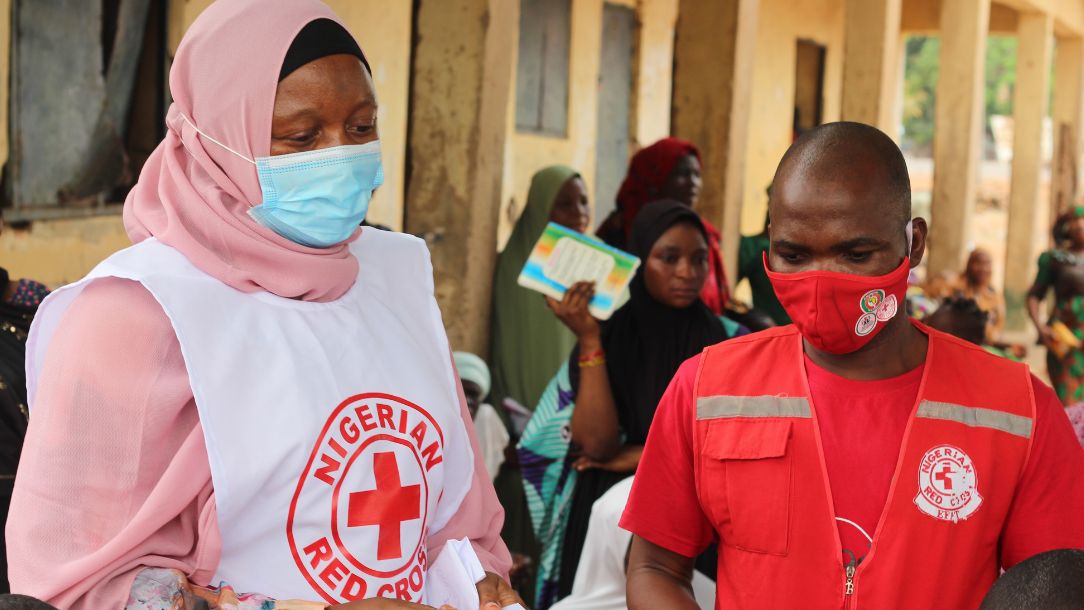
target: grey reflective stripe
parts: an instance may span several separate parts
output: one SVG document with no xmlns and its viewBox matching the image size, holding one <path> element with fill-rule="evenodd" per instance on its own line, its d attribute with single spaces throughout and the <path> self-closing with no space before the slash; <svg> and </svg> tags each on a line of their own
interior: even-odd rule
<svg viewBox="0 0 1084 610">
<path fill-rule="evenodd" d="M 1025 438 L 1031 438 L 1033 423 L 1031 418 L 989 409 L 965 406 L 942 402 L 924 401 L 918 406 L 917 417 L 953 421 L 972 427 L 982 427 L 994 429 Z"/>
<path fill-rule="evenodd" d="M 811 414 L 808 400 L 800 397 L 748 396 L 708 396 L 697 399 L 697 419 L 702 420 L 726 418 L 768 418 L 777 417 L 810 418 Z"/>
</svg>

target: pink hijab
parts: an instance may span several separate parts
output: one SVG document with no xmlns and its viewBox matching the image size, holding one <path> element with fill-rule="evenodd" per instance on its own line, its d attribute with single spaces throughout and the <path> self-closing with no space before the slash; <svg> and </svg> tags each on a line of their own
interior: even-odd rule
<svg viewBox="0 0 1084 610">
<path fill-rule="evenodd" d="M 183 253 L 198 269 L 243 292 L 265 291 L 284 297 L 315 301 L 335 301 L 354 284 L 359 266 L 345 243 L 322 250 L 296 244 L 261 226 L 247 215 L 248 209 L 263 202 L 255 165 L 214 142 L 212 138 L 249 159 L 269 155 L 272 117 L 280 67 L 295 36 L 307 23 L 323 17 L 341 23 L 331 9 L 318 0 L 295 0 L 271 3 L 264 0 L 217 0 L 201 13 L 182 39 L 170 73 L 170 88 L 174 101 L 166 115 L 167 135 L 149 158 L 126 201 L 123 215 L 126 231 L 134 243 L 153 237 Z"/>
</svg>

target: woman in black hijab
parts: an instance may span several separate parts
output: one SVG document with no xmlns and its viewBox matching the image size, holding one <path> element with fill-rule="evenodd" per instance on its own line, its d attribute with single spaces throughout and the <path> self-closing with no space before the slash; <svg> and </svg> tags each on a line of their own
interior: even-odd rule
<svg viewBox="0 0 1084 610">
<path fill-rule="evenodd" d="M 576 401 L 571 423 L 572 442 L 581 454 L 574 467 L 579 470 L 562 551 L 559 599 L 571 591 L 593 503 L 612 486 L 635 472 L 657 405 L 679 365 L 708 346 L 730 338 L 724 324 L 698 297 L 709 270 L 708 238 L 703 223 L 696 213 L 679 202 L 661 201 L 646 205 L 635 220 L 628 246 L 643 262 L 630 287 L 631 300 L 602 325 L 586 311 L 594 289 L 590 283 L 578 284 L 568 291 L 562 301 L 548 300 L 555 313 L 578 337 L 568 369 Z"/>
</svg>

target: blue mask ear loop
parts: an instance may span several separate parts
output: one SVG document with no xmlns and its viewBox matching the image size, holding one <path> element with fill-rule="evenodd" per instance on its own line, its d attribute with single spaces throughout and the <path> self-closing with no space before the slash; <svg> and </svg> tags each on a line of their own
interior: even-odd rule
<svg viewBox="0 0 1084 610">
<path fill-rule="evenodd" d="M 201 130 L 183 113 L 179 113 L 180 117 L 199 134 L 204 138 L 210 141 L 229 152 L 255 166 L 256 164 L 255 160 L 249 158 L 238 152 Z"/>
</svg>

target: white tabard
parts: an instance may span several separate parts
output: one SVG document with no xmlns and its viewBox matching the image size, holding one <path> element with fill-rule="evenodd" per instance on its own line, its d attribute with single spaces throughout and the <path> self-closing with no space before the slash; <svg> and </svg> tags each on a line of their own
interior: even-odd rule
<svg viewBox="0 0 1084 610">
<path fill-rule="evenodd" d="M 350 249 L 361 265 L 356 283 L 341 299 L 326 303 L 297 301 L 262 292 L 248 294 L 235 290 L 197 269 L 179 251 L 151 239 L 112 255 L 79 282 L 56 291 L 42 304 L 30 334 L 27 354 L 28 386 L 32 410 L 50 408 L 35 402 L 37 380 L 51 338 L 70 303 L 96 278 L 117 277 L 140 281 L 161 304 L 178 337 L 206 441 L 223 547 L 215 581 L 228 581 L 236 590 L 262 593 L 280 599 L 321 599 L 334 603 L 379 596 L 421 601 L 425 569 L 427 536 L 441 529 L 458 509 L 471 484 L 474 460 L 461 413 L 447 339 L 433 292 L 432 267 L 423 241 L 407 236 L 367 228 Z"/>
</svg>

